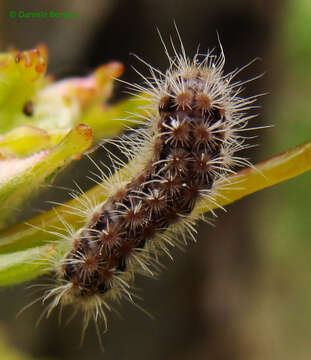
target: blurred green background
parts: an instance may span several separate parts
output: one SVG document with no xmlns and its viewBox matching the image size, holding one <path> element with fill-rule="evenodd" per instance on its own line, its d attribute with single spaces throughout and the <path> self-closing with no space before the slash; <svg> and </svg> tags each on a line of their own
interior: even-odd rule
<svg viewBox="0 0 311 360">
<path fill-rule="evenodd" d="M 105 353 L 100 352 L 95 330 L 91 327 L 87 333 L 84 345 L 79 349 L 81 329 L 79 317 L 67 325 L 59 326 L 57 312 L 35 328 L 35 323 L 44 308 L 38 303 L 16 320 L 16 313 L 36 296 L 25 284 L 1 290 L 0 337 L 7 345 L 0 346 L 0 359 L 67 359 L 157 359 L 282 360 L 311 358 L 311 248 L 310 193 L 311 177 L 310 172 L 300 177 L 254 195 L 228 207 L 228 213 L 219 212 L 214 227 L 200 223 L 197 244 L 191 244 L 185 254 L 173 251 L 174 263 L 163 259 L 167 268 L 157 281 L 138 278 L 136 284 L 145 301 L 139 303 L 155 317 L 153 321 L 132 305 L 124 304 L 120 310 L 121 317 L 116 314 L 110 316 L 109 332 L 103 338 Z M 0 44 L 2 52 L 13 46 L 22 49 L 30 48 L 41 42 L 46 43 L 50 51 L 49 72 L 60 78 L 71 75 L 84 75 L 99 65 L 111 60 L 123 61 L 126 70 L 122 80 L 140 82 L 131 65 L 146 75 L 147 69 L 129 53 L 135 53 L 163 71 L 167 65 L 167 59 L 156 31 L 157 26 L 167 43 L 171 34 L 176 38 L 172 21 L 176 21 L 188 54 L 193 55 L 199 43 L 202 52 L 217 45 L 217 30 L 225 51 L 227 72 L 243 65 L 258 56 L 263 59 L 240 73 L 240 79 L 245 80 L 265 71 L 265 76 L 247 86 L 245 96 L 268 91 L 269 95 L 259 99 L 260 115 L 253 123 L 265 125 L 274 124 L 274 128 L 258 131 L 256 141 L 260 146 L 247 153 L 253 163 L 271 156 L 310 139 L 311 127 L 311 0 L 274 1 L 254 0 L 159 0 L 155 1 L 147 0 L 56 0 L 52 2 L 12 0 L 0 2 Z M 9 19 L 9 10 L 42 11 L 79 11 L 80 17 L 75 19 Z M 72 166 L 57 180 L 58 185 L 73 186 L 73 179 L 83 183 L 91 166 L 89 161 L 84 159 L 82 169 L 81 164 Z M 65 192 L 53 189 L 40 195 L 38 200 L 30 205 L 24 217 L 31 216 L 49 200 L 61 199 Z M 124 85 L 119 84 L 115 91 L 115 99 L 126 96 Z M 99 159 L 105 155 L 99 151 L 95 156 Z M 33 283 L 45 283 L 49 279 L 42 279 Z M 71 313 L 65 309 L 63 319 Z"/>
</svg>

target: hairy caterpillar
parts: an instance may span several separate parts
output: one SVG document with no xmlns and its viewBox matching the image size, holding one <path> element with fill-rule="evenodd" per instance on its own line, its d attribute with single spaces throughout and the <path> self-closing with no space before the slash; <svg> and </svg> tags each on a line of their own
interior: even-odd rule
<svg viewBox="0 0 311 360">
<path fill-rule="evenodd" d="M 111 195 L 106 201 L 93 207 L 83 227 L 70 236 L 71 250 L 52 266 L 57 274 L 57 286 L 47 292 L 43 297 L 44 301 L 53 298 L 47 309 L 48 314 L 58 305 L 72 304 L 84 311 L 84 329 L 92 318 L 96 321 L 101 316 L 106 324 L 105 312 L 110 310 L 112 303 L 126 297 L 132 301 L 133 295 L 131 285 L 136 273 L 153 275 L 153 271 L 159 268 L 158 256 L 162 253 L 169 253 L 169 247 L 183 244 L 178 235 L 185 241 L 188 234 L 194 239 L 194 223 L 196 219 L 192 212 L 199 200 L 206 198 L 213 201 L 218 187 L 226 183 L 228 174 L 234 173 L 235 166 L 249 165 L 248 161 L 235 154 L 246 147 L 245 138 L 241 133 L 254 115 L 247 115 L 247 111 L 253 108 L 256 97 L 240 98 L 242 82 L 233 80 L 240 70 L 236 70 L 226 75 L 223 74 L 225 59 L 222 47 L 218 58 L 210 52 L 204 55 L 197 53 L 192 60 L 187 57 L 182 42 L 180 55 L 172 43 L 174 58 L 164 48 L 169 60 L 169 69 L 163 73 L 149 65 L 151 79 L 142 76 L 147 86 L 131 85 L 134 90 L 147 93 L 150 97 L 150 107 L 146 122 L 146 129 L 135 130 L 136 137 L 124 137 L 116 142 L 129 159 L 135 161 L 132 178 L 127 182 L 119 182 L 114 178 L 102 185 L 111 187 Z"/>
</svg>

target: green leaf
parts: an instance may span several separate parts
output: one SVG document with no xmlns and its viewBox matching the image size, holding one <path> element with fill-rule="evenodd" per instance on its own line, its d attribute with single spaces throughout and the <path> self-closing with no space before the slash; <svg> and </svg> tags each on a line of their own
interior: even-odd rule
<svg viewBox="0 0 311 360">
<path fill-rule="evenodd" d="M 124 100 L 113 106 L 107 109 L 101 105 L 96 105 L 83 114 L 81 118 L 81 122 L 91 127 L 94 134 L 94 141 L 97 142 L 105 138 L 111 138 L 115 137 L 123 130 L 129 126 L 133 127 L 133 121 L 137 120 L 139 116 L 144 114 L 144 107 L 150 104 L 149 103 L 147 94 L 146 96 L 136 97 Z M 131 120 L 131 114 L 135 114 L 136 118 Z"/>
<path fill-rule="evenodd" d="M 17 252 L 10 254 L 0 255 L 0 286 L 3 286 L 15 284 L 26 281 L 46 272 L 47 272 L 47 269 L 45 261 L 54 254 L 55 250 L 55 246 L 49 245 L 45 245 L 47 246 L 38 247 Z"/>
<path fill-rule="evenodd" d="M 68 133 L 61 143 L 49 150 L 35 154 L 30 157 L 22 159 L 10 159 L 0 161 L 0 211 L 1 217 L 0 224 L 0 228 L 5 226 L 6 222 L 20 206 L 22 202 L 36 191 L 42 183 L 51 181 L 51 175 L 55 176 L 60 170 L 75 158 L 79 158 L 82 153 L 91 146 L 93 141 L 91 129 L 85 125 L 79 125 Z"/>
<path fill-rule="evenodd" d="M 123 70 L 123 65 L 117 62 L 112 62 L 102 66 L 86 77 L 76 77 L 54 82 L 49 77 L 45 77 L 47 62 L 47 49 L 42 45 L 35 49 L 19 52 L 15 50 L 8 53 L 0 54 L 0 134 L 0 191 L 0 228 L 4 228 L 15 219 L 11 216 L 42 186 L 52 181 L 60 171 L 73 160 L 77 158 L 93 144 L 90 129 L 80 124 L 85 124 L 92 128 L 96 142 L 104 138 L 117 136 L 119 132 L 132 123 L 127 118 L 131 111 L 140 113 L 139 107 L 146 104 L 146 100 L 127 100 L 110 107 L 107 102 L 111 95 L 115 78 L 120 76 Z"/>
<path fill-rule="evenodd" d="M 47 131 L 31 126 L 21 126 L 11 130 L 6 134 L 0 138 L 0 153 L 3 158 L 14 157 L 25 157 L 42 150 L 45 150 L 56 144 L 52 142 L 52 138 Z"/>
</svg>

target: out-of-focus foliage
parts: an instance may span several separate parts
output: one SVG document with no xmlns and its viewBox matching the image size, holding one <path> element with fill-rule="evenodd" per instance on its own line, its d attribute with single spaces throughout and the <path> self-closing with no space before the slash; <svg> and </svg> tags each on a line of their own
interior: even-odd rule
<svg viewBox="0 0 311 360">
<path fill-rule="evenodd" d="M 266 192 L 253 220 L 253 229 L 260 227 L 261 231 L 253 235 L 258 237 L 262 265 L 261 276 L 256 286 L 256 309 L 261 309 L 254 317 L 252 327 L 256 322 L 258 344 L 262 351 L 261 356 L 266 359 L 276 359 L 289 360 L 294 358 L 305 359 L 310 358 L 311 290 L 310 256 L 311 256 L 310 219 L 310 196 L 311 172 L 309 171 L 295 180 L 281 184 L 275 192 Z M 270 121 L 275 124 L 271 138 L 266 144 L 266 153 L 274 152 L 278 149 L 285 149 L 291 147 L 300 142 L 310 140 L 311 128 L 311 104 L 309 98 L 311 91 L 311 2 L 307 0 L 288 1 L 282 17 L 282 26 L 279 43 L 281 44 L 279 84 L 277 86 L 278 93 L 274 92 L 274 102 L 270 112 Z M 271 334 L 276 338 L 281 339 L 282 346 L 278 347 L 275 353 L 270 352 L 274 345 Z"/>
<path fill-rule="evenodd" d="M 298 0 L 296 1 L 288 1 L 288 3 L 283 16 L 283 22 L 284 26 L 282 36 L 283 36 L 282 41 L 284 48 L 284 60 L 287 66 L 289 72 L 293 72 L 297 75 L 298 73 L 304 80 L 302 81 L 306 83 L 310 81 L 311 45 L 310 39 L 311 29 L 311 2 L 308 0 Z"/>
<path fill-rule="evenodd" d="M 27 355 L 16 350 L 10 345 L 6 335 L 4 329 L 0 328 L 0 358 L 4 360 L 34 360 L 34 358 Z"/>
</svg>

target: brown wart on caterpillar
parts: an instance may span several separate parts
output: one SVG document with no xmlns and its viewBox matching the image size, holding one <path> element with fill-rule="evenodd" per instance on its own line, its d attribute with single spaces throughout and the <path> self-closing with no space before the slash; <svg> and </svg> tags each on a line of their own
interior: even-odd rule
<svg viewBox="0 0 311 360">
<path fill-rule="evenodd" d="M 57 274 L 57 285 L 43 295 L 43 301 L 51 300 L 46 310 L 47 315 L 59 304 L 63 305 L 70 304 L 84 311 L 84 330 L 92 318 L 96 321 L 101 317 L 107 322 L 105 312 L 111 310 L 111 304 L 124 298 L 133 301 L 133 281 L 135 273 L 151 275 L 161 267 L 158 258 L 161 253 L 169 254 L 169 246 L 182 246 L 188 235 L 195 240 L 195 217 L 193 211 L 199 200 L 206 198 L 213 203 L 217 189 L 228 183 L 228 175 L 233 173 L 236 166 L 250 166 L 249 161 L 234 154 L 248 147 L 243 134 L 250 119 L 256 116 L 247 114 L 254 106 L 257 96 L 245 98 L 240 97 L 243 85 L 248 82 L 232 81 L 241 70 L 240 68 L 226 75 L 223 72 L 225 58 L 222 47 L 219 57 L 210 52 L 204 55 L 196 53 L 192 60 L 187 57 L 179 36 L 181 52 L 177 52 L 172 42 L 173 56 L 164 48 L 169 61 L 168 70 L 164 73 L 144 62 L 150 70 L 151 79 L 141 75 L 146 85 L 130 85 L 135 92 L 148 94 L 150 105 L 144 128 L 133 130 L 135 136 L 124 136 L 114 142 L 131 161 L 126 166 L 131 180 L 123 181 L 115 176 L 108 179 L 103 176 L 101 185 L 112 194 L 105 202 L 97 204 L 88 209 L 88 216 L 82 211 L 86 223 L 77 232 L 68 234 L 71 249 L 63 256 L 55 260 L 51 267 Z"/>
</svg>

